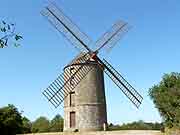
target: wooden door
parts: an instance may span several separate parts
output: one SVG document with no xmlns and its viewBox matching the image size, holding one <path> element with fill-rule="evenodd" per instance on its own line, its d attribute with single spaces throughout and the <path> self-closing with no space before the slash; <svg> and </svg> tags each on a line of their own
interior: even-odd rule
<svg viewBox="0 0 180 135">
<path fill-rule="evenodd" d="M 75 112 L 70 112 L 70 128 L 75 128 Z"/>
</svg>

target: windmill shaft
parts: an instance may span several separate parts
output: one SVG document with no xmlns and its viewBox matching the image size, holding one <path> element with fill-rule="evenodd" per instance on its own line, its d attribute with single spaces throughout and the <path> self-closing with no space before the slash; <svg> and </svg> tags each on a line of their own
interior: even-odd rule
<svg viewBox="0 0 180 135">
<path fill-rule="evenodd" d="M 69 30 L 71 29 L 69 28 L 65 25 L 66 24 L 62 22 L 51 10 L 47 7 L 46 8 L 58 21 L 71 33 L 75 38 L 77 40 L 85 47 L 85 49 L 89 51 L 90 52 L 92 52 L 91 49 L 89 49 L 87 45 L 75 35 L 73 31 Z"/>
</svg>

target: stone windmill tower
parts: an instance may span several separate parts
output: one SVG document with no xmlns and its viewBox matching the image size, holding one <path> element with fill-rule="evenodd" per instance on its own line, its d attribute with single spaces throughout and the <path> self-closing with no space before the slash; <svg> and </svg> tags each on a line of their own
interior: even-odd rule
<svg viewBox="0 0 180 135">
<path fill-rule="evenodd" d="M 64 115 L 65 113 L 64 120 L 65 118 L 64 129 L 66 131 L 73 130 L 77 129 L 83 131 L 81 130 L 91 131 L 98 130 L 102 130 L 103 124 L 107 124 L 106 103 L 105 97 L 104 80 L 104 76 L 102 68 L 101 70 L 100 68 L 96 62 L 92 60 L 86 63 L 78 61 L 84 56 L 80 54 L 67 66 L 66 66 L 64 70 L 65 74 L 69 72 L 70 72 L 71 75 L 75 71 L 81 66 L 82 66 L 83 64 L 84 68 L 91 69 L 88 73 L 81 81 L 64 100 Z M 73 78 L 69 83 L 69 85 L 74 85 L 73 82 Z"/>
<path fill-rule="evenodd" d="M 76 130 L 81 131 L 89 131 L 102 130 L 104 125 L 107 123 L 106 105 L 104 85 L 104 72 L 120 89 L 137 108 L 139 107 L 143 99 L 141 95 L 115 70 L 105 59 L 101 60 L 97 54 L 105 48 L 111 49 L 115 44 L 122 36 L 122 35 L 128 31 L 129 25 L 125 22 L 119 21 L 113 25 L 111 29 L 100 38 L 94 45 L 98 48 L 94 51 L 88 47 L 89 42 L 89 38 L 83 33 L 79 29 L 66 15 L 53 3 L 46 6 L 42 12 L 42 15 L 46 17 L 52 25 L 66 37 L 73 45 L 75 47 L 79 49 L 81 53 L 69 64 L 64 68 L 64 73 L 58 76 L 43 93 L 44 95 L 56 108 L 64 101 L 64 110 L 65 114 L 64 119 L 64 131 L 72 131 Z"/>
</svg>

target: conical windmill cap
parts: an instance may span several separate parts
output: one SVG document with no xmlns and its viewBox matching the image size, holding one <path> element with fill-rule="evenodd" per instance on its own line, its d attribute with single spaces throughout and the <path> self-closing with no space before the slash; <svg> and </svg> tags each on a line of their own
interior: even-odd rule
<svg viewBox="0 0 180 135">
<path fill-rule="evenodd" d="M 67 66 L 71 66 L 70 65 L 82 63 L 82 61 L 81 63 L 83 56 L 87 53 L 83 52 L 80 52 L 70 63 L 69 62 Z"/>
<path fill-rule="evenodd" d="M 95 64 L 95 61 L 92 59 L 89 60 L 85 62 L 82 62 L 82 59 L 84 59 L 84 56 L 88 53 L 83 52 L 80 52 L 70 63 L 68 63 L 66 67 L 73 65 L 86 63 L 90 63 Z"/>
</svg>

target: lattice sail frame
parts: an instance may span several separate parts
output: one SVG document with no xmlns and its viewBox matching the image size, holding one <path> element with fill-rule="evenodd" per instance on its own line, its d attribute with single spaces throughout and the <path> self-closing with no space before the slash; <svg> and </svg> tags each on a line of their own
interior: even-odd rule
<svg viewBox="0 0 180 135">
<path fill-rule="evenodd" d="M 46 17 L 47 17 L 48 21 L 66 38 L 74 47 L 82 52 L 87 52 L 87 48 L 84 47 L 84 45 L 91 44 L 92 41 L 84 32 L 80 31 L 79 27 L 72 22 L 69 18 L 69 17 L 66 16 L 61 9 L 57 7 L 54 3 L 50 3 L 49 5 L 44 8 L 41 12 L 42 15 Z"/>
<path fill-rule="evenodd" d="M 131 26 L 127 23 L 121 20 L 117 21 L 106 33 L 104 33 L 102 37 L 97 40 L 95 44 L 96 50 L 98 53 L 101 49 L 101 52 L 103 47 L 103 50 L 105 50 L 109 52 L 115 45 L 125 34 L 126 33 L 130 30 Z"/>
<path fill-rule="evenodd" d="M 80 82 L 88 73 L 90 70 L 91 72 L 92 67 L 88 66 L 84 66 L 82 65 L 75 69 L 75 70 L 73 74 L 71 75 L 68 71 L 61 74 L 49 85 L 49 87 L 44 90 L 43 94 L 54 107 L 57 108 L 64 100 L 73 90 Z M 79 63 L 85 63 L 89 61 L 90 59 L 90 55 L 88 54 L 86 54 L 79 59 L 78 60 Z M 71 81 L 73 81 L 73 85 L 69 85 Z"/>
<path fill-rule="evenodd" d="M 102 48 L 106 48 L 105 47 L 110 49 L 114 47 L 115 43 L 121 38 L 123 34 L 127 32 L 130 28 L 128 24 L 122 21 L 118 21 L 115 25 L 96 42 L 95 45 L 98 48 L 94 51 L 93 51 L 87 46 L 88 44 L 87 36 L 79 30 L 79 28 L 66 16 L 64 14 L 61 10 L 57 8 L 57 6 L 52 3 L 48 6 L 41 12 L 43 16 L 46 16 L 52 25 L 66 37 L 75 47 L 80 49 L 82 53 L 83 52 L 87 52 L 86 53 L 80 62 L 86 62 L 92 59 L 98 62 L 100 67 L 100 68 L 104 70 L 105 68 L 105 72 L 110 78 L 122 91 L 130 100 L 134 105 L 138 108 L 142 102 L 143 98 L 113 67 L 104 59 L 102 61 L 97 55 Z M 86 67 L 82 65 L 76 70 L 72 76 L 69 75 L 71 74 L 63 74 L 59 76 L 58 77 L 43 93 L 46 97 L 56 108 L 63 102 L 65 97 L 69 94 L 88 73 L 91 69 Z M 73 78 L 75 85 L 72 85 L 75 87 L 67 86 L 67 85 L 72 79 Z M 103 69 L 102 67 L 103 64 Z"/>
<path fill-rule="evenodd" d="M 112 80 L 121 90 L 129 99 L 138 109 L 141 104 L 143 99 L 143 97 L 134 89 L 135 88 L 131 86 L 124 77 L 113 68 L 112 65 L 110 65 L 104 58 L 103 60 L 103 64 L 106 65 L 105 72 Z"/>
</svg>

